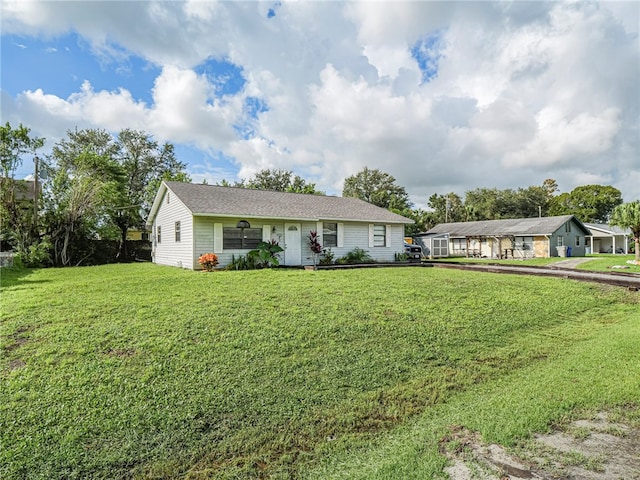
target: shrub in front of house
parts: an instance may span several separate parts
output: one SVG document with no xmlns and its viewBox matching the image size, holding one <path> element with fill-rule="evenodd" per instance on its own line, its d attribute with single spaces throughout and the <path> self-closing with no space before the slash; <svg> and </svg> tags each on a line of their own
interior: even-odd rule
<svg viewBox="0 0 640 480">
<path fill-rule="evenodd" d="M 358 247 L 356 247 L 344 256 L 338 259 L 336 263 L 341 264 L 359 264 L 374 263 L 373 259 L 368 253 L 368 252 Z"/>
<path fill-rule="evenodd" d="M 208 271 L 214 271 L 217 266 L 219 262 L 217 254 L 211 253 L 205 253 L 199 257 L 198 262 L 202 269 Z"/>
<path fill-rule="evenodd" d="M 334 262 L 334 255 L 330 248 L 326 248 L 328 249 L 324 249 L 321 257 L 319 261 L 319 265 L 324 266 L 332 265 Z"/>
</svg>

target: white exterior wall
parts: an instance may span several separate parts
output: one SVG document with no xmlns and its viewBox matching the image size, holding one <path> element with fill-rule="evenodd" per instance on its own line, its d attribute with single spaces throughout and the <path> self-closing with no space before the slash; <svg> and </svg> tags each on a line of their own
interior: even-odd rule
<svg viewBox="0 0 640 480">
<path fill-rule="evenodd" d="M 153 237 L 152 258 L 154 263 L 189 269 L 193 269 L 193 221 L 191 213 L 181 201 L 171 192 L 167 190 L 158 209 L 153 225 L 152 233 Z M 175 221 L 180 221 L 181 234 L 179 243 L 175 241 Z M 158 225 L 161 227 L 161 243 L 157 242 L 156 234 Z M 169 203 L 167 203 L 167 195 L 169 195 Z"/>
<path fill-rule="evenodd" d="M 395 259 L 395 253 L 404 253 L 404 225 L 377 223 L 387 225 L 387 244 L 383 247 L 376 247 L 370 246 L 370 227 L 371 223 L 342 223 L 338 222 L 343 229 L 342 233 L 337 235 L 344 241 L 337 247 L 331 247 L 331 251 L 334 256 L 334 260 L 344 256 L 357 247 L 366 251 L 371 256 L 373 260 L 380 262 L 393 262 Z M 311 251 L 306 244 L 303 253 L 303 261 L 308 257 L 309 264 L 312 264 Z"/>
<path fill-rule="evenodd" d="M 369 223 L 349 223 L 337 222 L 339 226 L 339 246 L 330 248 L 336 260 L 357 247 L 367 251 L 374 260 L 382 262 L 391 262 L 395 260 L 395 254 L 404 252 L 404 225 L 387 225 L 389 232 L 387 236 L 388 244 L 384 247 L 369 247 Z M 231 262 L 232 254 L 236 257 L 247 254 L 249 250 L 223 250 L 222 245 L 222 228 L 235 227 L 240 218 L 194 217 L 194 245 L 193 264 L 190 268 L 196 269 L 200 268 L 197 262 L 198 257 L 205 253 L 215 253 L 219 259 L 219 266 L 223 267 Z M 249 219 L 252 228 L 263 228 L 263 240 L 276 240 L 282 247 L 284 244 L 284 220 L 266 220 Z M 302 265 L 313 265 L 313 256 L 308 244 L 308 236 L 310 231 L 322 232 L 322 222 L 311 222 L 305 221 L 297 222 L 287 220 L 287 223 L 301 223 L 301 239 Z M 216 232 L 221 236 L 216 238 Z"/>
<path fill-rule="evenodd" d="M 195 235 L 193 262 L 193 269 L 200 269 L 197 259 L 203 254 L 208 253 L 215 253 L 218 257 L 220 267 L 224 267 L 232 261 L 232 255 L 236 257 L 246 255 L 250 250 L 244 249 L 223 250 L 223 228 L 235 228 L 238 221 L 245 218 L 230 218 L 208 217 L 198 216 L 200 217 L 194 217 Z M 263 228 L 263 240 L 276 240 L 280 245 L 284 245 L 284 222 L 278 221 L 248 219 L 252 228 Z M 272 232 L 273 227 L 277 230 Z"/>
</svg>

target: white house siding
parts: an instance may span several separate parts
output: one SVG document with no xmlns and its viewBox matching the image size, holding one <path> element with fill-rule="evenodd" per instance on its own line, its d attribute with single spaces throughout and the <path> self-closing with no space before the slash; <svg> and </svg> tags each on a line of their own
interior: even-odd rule
<svg viewBox="0 0 640 480">
<path fill-rule="evenodd" d="M 343 227 L 342 235 L 338 234 L 343 240 L 342 246 L 334 247 L 330 247 L 335 260 L 345 255 L 357 247 L 366 251 L 371 256 L 373 260 L 380 262 L 391 262 L 395 260 L 395 254 L 404 252 L 404 225 L 386 224 L 388 230 L 387 237 L 387 245 L 383 247 L 370 247 L 369 237 L 370 227 L 370 223 L 352 223 L 340 223 Z M 306 244 L 303 250 L 303 260 L 307 260 L 311 261 L 311 251 Z"/>
<path fill-rule="evenodd" d="M 152 253 L 154 262 L 163 265 L 175 266 L 189 269 L 193 268 L 192 252 L 193 246 L 193 221 L 191 213 L 181 201 L 174 195 L 170 192 L 166 192 L 170 194 L 168 204 L 166 194 L 158 210 L 153 226 L 153 248 Z M 175 242 L 175 222 L 180 220 L 180 242 Z M 161 243 L 157 242 L 156 234 L 158 225 L 161 227 Z"/>
<path fill-rule="evenodd" d="M 192 269 L 201 269 L 197 261 L 200 256 L 205 253 L 215 253 L 218 257 L 220 267 L 223 267 L 231 263 L 233 257 L 237 258 L 239 256 L 245 255 L 250 251 L 247 249 L 224 250 L 222 236 L 224 228 L 235 228 L 239 220 L 243 220 L 245 218 L 222 218 L 218 217 L 196 216 L 194 220 L 195 227 L 193 265 Z M 280 220 L 260 220 L 248 219 L 252 228 L 261 228 L 266 231 L 263 234 L 263 240 L 276 240 L 281 245 L 283 244 L 284 234 L 284 223 Z M 276 231 L 272 232 L 274 226 Z M 265 228 L 268 227 L 268 233 Z"/>
<path fill-rule="evenodd" d="M 384 247 L 369 247 L 369 223 L 350 223 L 336 222 L 340 224 L 338 236 L 343 245 L 338 247 L 330 247 L 335 259 L 338 259 L 357 247 L 367 251 L 374 260 L 383 262 L 394 261 L 396 253 L 404 252 L 404 225 L 389 225 L 388 245 Z M 231 262 L 233 256 L 247 255 L 248 250 L 225 250 L 221 248 L 216 251 L 215 225 L 219 224 L 218 231 L 222 233 L 222 228 L 235 227 L 239 218 L 198 217 L 194 217 L 194 251 L 192 268 L 196 269 L 200 268 L 197 262 L 198 257 L 205 253 L 217 253 L 219 260 L 219 266 L 223 267 Z M 277 241 L 280 245 L 284 245 L 284 220 L 261 220 L 249 219 L 252 228 L 265 228 L 263 239 Z M 321 222 L 291 221 L 290 223 L 301 223 L 301 237 L 302 265 L 313 265 L 313 258 L 308 242 L 308 236 L 311 231 L 320 231 Z M 218 243 L 222 246 L 222 238 Z"/>
</svg>

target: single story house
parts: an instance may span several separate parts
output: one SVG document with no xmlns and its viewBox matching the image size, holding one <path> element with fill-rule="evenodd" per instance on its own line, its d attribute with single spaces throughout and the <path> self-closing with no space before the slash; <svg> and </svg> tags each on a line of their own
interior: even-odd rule
<svg viewBox="0 0 640 480">
<path fill-rule="evenodd" d="M 591 235 L 587 237 L 586 248 L 587 246 L 587 253 L 619 253 L 628 254 L 630 249 L 630 240 L 632 233 L 630 229 L 625 229 L 608 225 L 600 224 L 585 223 L 585 226 L 591 231 Z"/>
<path fill-rule="evenodd" d="M 159 188 L 147 220 L 147 226 L 152 233 L 152 260 L 158 264 L 176 266 L 188 269 L 199 269 L 198 258 L 204 253 L 216 253 L 221 267 L 230 263 L 233 256 L 245 255 L 262 241 L 275 241 L 285 250 L 279 254 L 281 265 L 298 266 L 314 264 L 308 236 L 311 231 L 318 231 L 322 247 L 330 249 L 337 259 L 357 247 L 366 250 L 375 261 L 394 261 L 396 253 L 404 252 L 404 226 L 414 221 L 355 198 L 291 193 L 166 181 Z"/>
<path fill-rule="evenodd" d="M 489 258 L 521 258 L 571 256 L 584 256 L 586 237 L 592 234 L 585 225 L 572 215 L 562 216 L 447 223 L 439 224 L 424 233 L 414 236 L 415 241 L 431 251 L 430 256 L 459 256 Z M 443 243 L 447 245 L 449 251 L 444 252 Z M 438 240 L 438 251 L 435 247 L 434 240 Z"/>
</svg>

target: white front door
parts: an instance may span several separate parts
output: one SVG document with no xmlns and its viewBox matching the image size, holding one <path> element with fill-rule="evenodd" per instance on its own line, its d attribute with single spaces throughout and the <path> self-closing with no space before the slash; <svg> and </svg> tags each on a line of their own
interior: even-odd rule
<svg viewBox="0 0 640 480">
<path fill-rule="evenodd" d="M 285 241 L 284 256 L 285 258 L 284 265 L 302 265 L 301 236 L 301 225 L 298 223 L 285 223 Z"/>
</svg>

